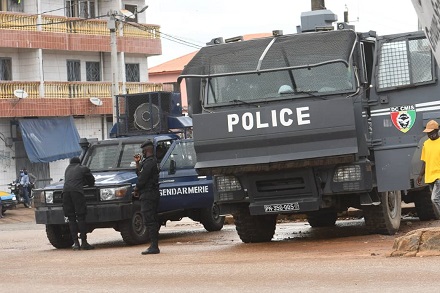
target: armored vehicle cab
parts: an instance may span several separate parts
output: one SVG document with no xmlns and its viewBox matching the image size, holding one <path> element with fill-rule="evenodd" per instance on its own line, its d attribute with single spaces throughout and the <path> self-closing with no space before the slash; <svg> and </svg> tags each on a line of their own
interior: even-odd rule
<svg viewBox="0 0 440 293">
<path fill-rule="evenodd" d="M 199 51 L 184 69 L 180 78 L 185 80 L 188 93 L 189 110 L 194 122 L 195 148 L 198 160 L 196 167 L 199 174 L 214 175 L 215 201 L 219 206 L 222 214 L 233 214 L 239 236 L 245 242 L 270 241 L 274 233 L 278 214 L 305 213 L 312 227 L 330 226 L 335 224 L 337 213 L 352 207 L 362 209 L 367 227 L 372 232 L 393 234 L 399 229 L 402 199 L 423 207 L 426 218 L 434 217 L 427 187 L 416 187 L 410 177 L 411 161 L 427 120 L 439 117 L 439 85 L 437 79 L 437 67 L 423 32 L 417 32 L 377 37 L 376 32 L 358 33 L 341 22 L 336 30 L 316 31 L 285 35 L 277 31 L 272 37 L 227 43 L 220 41 L 214 41 Z"/>
</svg>

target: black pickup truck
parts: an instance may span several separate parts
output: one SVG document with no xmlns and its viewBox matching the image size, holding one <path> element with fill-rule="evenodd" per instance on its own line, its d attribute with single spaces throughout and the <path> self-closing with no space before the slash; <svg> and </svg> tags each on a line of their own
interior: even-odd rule
<svg viewBox="0 0 440 293">
<path fill-rule="evenodd" d="M 177 221 L 187 217 L 199 222 L 209 231 L 217 231 L 222 229 L 224 222 L 224 217 L 219 215 L 219 210 L 213 203 L 213 185 L 211 176 L 199 176 L 194 168 L 196 161 L 196 156 L 192 139 L 181 139 L 175 134 L 159 134 L 145 136 L 123 137 L 99 141 L 88 141 L 83 138 L 81 144 L 84 151 L 82 156 L 82 164 L 88 166 L 94 175 L 96 180 L 95 187 L 85 187 L 85 192 L 87 204 L 87 215 L 86 220 L 89 232 L 99 228 L 112 228 L 120 232 L 125 244 L 134 245 L 149 242 L 149 237 L 142 220 L 139 201 L 132 198 L 132 192 L 137 180 L 133 156 L 140 151 L 140 145 L 147 139 L 154 141 L 156 154 L 160 155 L 158 150 L 165 151 L 165 155 L 159 157 L 160 167 L 160 190 L 161 198 L 159 208 L 161 225 L 165 225 L 167 221 Z M 73 244 L 70 234 L 68 225 L 62 209 L 62 195 L 63 181 L 42 188 L 33 190 L 34 200 L 36 208 L 35 212 L 36 224 L 46 224 L 46 234 L 51 244 L 57 248 L 67 248 Z"/>
</svg>

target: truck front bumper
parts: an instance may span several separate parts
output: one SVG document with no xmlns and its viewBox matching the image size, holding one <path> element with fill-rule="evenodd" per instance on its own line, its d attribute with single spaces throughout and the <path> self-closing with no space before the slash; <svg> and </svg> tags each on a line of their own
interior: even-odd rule
<svg viewBox="0 0 440 293">
<path fill-rule="evenodd" d="M 122 220 L 131 219 L 133 214 L 135 210 L 140 209 L 132 203 L 126 203 L 122 204 L 93 205 L 87 206 L 86 222 L 91 223 L 99 223 L 120 221 Z M 67 222 L 67 218 L 64 216 L 63 208 L 61 206 L 45 207 L 39 206 L 35 211 L 35 218 L 37 224 L 63 224 Z"/>
</svg>

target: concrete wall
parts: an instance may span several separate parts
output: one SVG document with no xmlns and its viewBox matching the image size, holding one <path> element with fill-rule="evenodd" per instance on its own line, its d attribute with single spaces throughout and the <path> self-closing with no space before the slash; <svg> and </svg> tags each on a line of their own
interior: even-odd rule
<svg viewBox="0 0 440 293">
<path fill-rule="evenodd" d="M 24 12 L 30 14 L 37 14 L 39 10 L 41 13 L 49 11 L 51 12 L 46 14 L 48 15 L 65 16 L 65 0 L 33 0 L 29 1 L 23 1 Z M 139 10 L 146 6 L 146 0 L 129 0 L 125 1 L 117 0 L 95 0 L 95 7 L 96 15 L 98 16 L 107 14 L 111 10 L 118 11 L 126 6 L 124 4 L 137 5 Z M 145 12 L 138 15 L 138 23 L 145 23 L 146 19 L 146 15 Z M 40 5 L 40 9 L 38 9 L 38 5 Z"/>
<path fill-rule="evenodd" d="M 148 70 L 148 66 L 147 59 L 145 56 L 141 56 L 137 55 L 138 56 L 133 55 L 125 54 L 125 64 L 139 64 L 140 76 L 140 82 L 148 82 L 148 73 L 147 75 Z"/>
<path fill-rule="evenodd" d="M 12 66 L 12 79 L 15 81 L 39 81 L 39 69 L 38 50 L 19 49 L 9 48 L 5 48 L 0 51 L 0 57 L 5 58 L 11 58 Z"/>
<path fill-rule="evenodd" d="M 16 168 L 15 159 L 15 150 L 14 146 L 8 148 L 5 143 L 6 138 L 11 137 L 10 132 L 10 121 L 9 117 L 4 119 L 0 119 L 0 190 L 8 192 L 7 184 L 12 182 L 16 176 L 15 172 Z"/>
<path fill-rule="evenodd" d="M 13 75 L 13 80 L 28 81 L 39 81 L 39 67 L 38 50 L 31 50 L 19 49 L 19 58 L 17 58 L 16 63 L 13 59 L 13 72 L 18 73 L 17 76 Z"/>
<path fill-rule="evenodd" d="M 141 55 L 137 55 L 124 53 L 124 58 L 125 62 L 121 67 L 121 56 L 122 55 L 118 54 L 118 73 L 119 81 L 121 82 L 124 80 L 122 75 L 122 66 L 124 66 L 128 63 L 138 63 L 140 68 L 140 82 L 148 82 L 148 66 L 147 57 Z M 104 81 L 111 81 L 111 58 L 110 53 L 104 53 L 103 56 L 103 75 Z"/>
<path fill-rule="evenodd" d="M 86 61 L 100 62 L 100 53 L 96 52 L 75 52 L 53 51 L 44 51 L 43 56 L 44 64 L 43 62 L 44 80 L 49 81 L 67 81 L 67 60 L 80 60 L 81 81 L 86 81 Z M 101 73 L 101 80 L 103 76 Z"/>
<path fill-rule="evenodd" d="M 49 13 L 47 13 L 48 15 L 65 16 L 65 1 L 63 0 L 39 0 L 41 4 L 40 12 L 42 13 L 48 11 L 52 11 Z M 37 2 L 38 0 L 34 0 L 35 1 L 24 1 L 27 2 Z M 26 12 L 29 13 L 37 13 L 36 11 L 34 12 Z"/>
</svg>

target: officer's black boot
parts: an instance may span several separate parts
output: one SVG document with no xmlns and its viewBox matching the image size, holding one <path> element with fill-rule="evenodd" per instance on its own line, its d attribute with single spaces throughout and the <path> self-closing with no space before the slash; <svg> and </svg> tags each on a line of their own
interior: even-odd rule
<svg viewBox="0 0 440 293">
<path fill-rule="evenodd" d="M 160 252 L 159 248 L 158 247 L 158 228 L 154 227 L 149 227 L 150 241 L 151 241 L 150 246 L 148 249 L 142 252 L 142 255 L 153 254 L 159 254 Z"/>
<path fill-rule="evenodd" d="M 81 245 L 82 246 L 80 246 L 82 250 L 89 250 L 94 249 L 94 246 L 90 245 L 87 241 L 87 227 L 85 221 L 78 221 L 78 226 L 80 231 Z"/>
<path fill-rule="evenodd" d="M 74 243 L 72 247 L 73 250 L 78 250 L 80 249 L 80 245 L 78 239 L 78 227 L 76 221 L 69 221 L 69 227 L 72 239 Z"/>
</svg>

